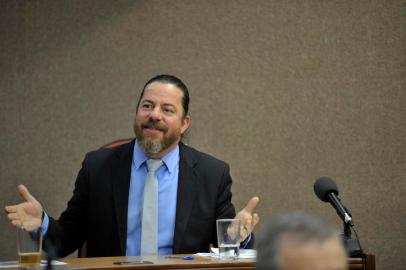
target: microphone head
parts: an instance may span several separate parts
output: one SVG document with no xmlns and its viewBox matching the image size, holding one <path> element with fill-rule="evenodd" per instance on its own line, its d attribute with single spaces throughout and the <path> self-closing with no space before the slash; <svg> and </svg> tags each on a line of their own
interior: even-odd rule
<svg viewBox="0 0 406 270">
<path fill-rule="evenodd" d="M 314 184 L 314 191 L 318 198 L 324 202 L 328 202 L 328 194 L 331 193 L 335 193 L 335 195 L 338 195 L 338 189 L 336 184 L 331 178 L 327 177 L 319 177 Z"/>
</svg>

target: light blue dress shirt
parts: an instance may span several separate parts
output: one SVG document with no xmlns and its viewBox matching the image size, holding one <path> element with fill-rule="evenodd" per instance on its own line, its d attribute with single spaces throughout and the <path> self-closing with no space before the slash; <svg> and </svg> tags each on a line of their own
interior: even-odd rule
<svg viewBox="0 0 406 270">
<path fill-rule="evenodd" d="M 158 254 L 173 254 L 173 242 L 175 226 L 177 194 L 180 156 L 179 155 L 179 145 L 162 158 L 163 164 L 156 172 L 158 180 Z M 136 142 L 134 145 L 133 158 L 131 169 L 131 178 L 129 194 L 128 208 L 126 256 L 140 256 L 143 199 L 144 187 L 148 170 L 146 163 L 147 157 Z"/>
</svg>

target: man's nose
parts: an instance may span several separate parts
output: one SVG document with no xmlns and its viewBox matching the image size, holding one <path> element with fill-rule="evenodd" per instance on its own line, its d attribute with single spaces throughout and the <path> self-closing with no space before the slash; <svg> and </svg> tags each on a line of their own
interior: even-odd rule
<svg viewBox="0 0 406 270">
<path fill-rule="evenodd" d="M 150 118 L 157 121 L 162 119 L 162 112 L 159 107 L 155 107 L 151 112 L 150 114 Z"/>
</svg>

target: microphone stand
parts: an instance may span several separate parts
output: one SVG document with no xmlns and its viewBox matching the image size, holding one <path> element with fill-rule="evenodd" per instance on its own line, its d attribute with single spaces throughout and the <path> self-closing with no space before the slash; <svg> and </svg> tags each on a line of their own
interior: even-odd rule
<svg viewBox="0 0 406 270">
<path fill-rule="evenodd" d="M 57 255 L 56 249 L 52 242 L 48 239 L 45 238 L 44 243 L 47 249 L 47 264 L 45 270 L 53 270 L 54 268 L 52 264 L 52 261 L 57 259 L 58 256 Z"/>
<path fill-rule="evenodd" d="M 360 257 L 361 255 L 365 255 L 362 249 L 357 236 L 357 239 L 352 239 L 351 236 L 351 228 L 352 228 L 350 224 L 344 222 L 344 232 L 342 236 L 343 243 L 349 257 Z M 356 233 L 355 229 L 354 232 Z"/>
</svg>

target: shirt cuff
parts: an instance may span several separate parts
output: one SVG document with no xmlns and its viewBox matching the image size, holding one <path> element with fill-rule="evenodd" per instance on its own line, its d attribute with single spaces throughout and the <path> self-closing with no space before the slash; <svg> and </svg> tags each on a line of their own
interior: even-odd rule
<svg viewBox="0 0 406 270">
<path fill-rule="evenodd" d="M 48 215 L 44 212 L 43 211 L 44 215 L 41 227 L 41 229 L 43 237 L 46 235 L 48 229 L 49 223 L 49 219 Z"/>
<path fill-rule="evenodd" d="M 243 242 L 240 243 L 240 248 L 244 249 L 248 244 L 251 240 L 251 233 L 250 233 Z"/>
</svg>

